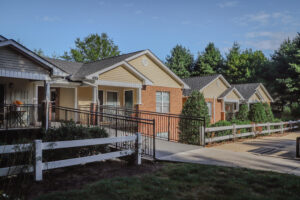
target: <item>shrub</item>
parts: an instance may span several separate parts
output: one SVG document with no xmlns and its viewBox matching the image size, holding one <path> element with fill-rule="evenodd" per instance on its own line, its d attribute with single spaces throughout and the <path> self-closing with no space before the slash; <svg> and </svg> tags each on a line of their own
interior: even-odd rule
<svg viewBox="0 0 300 200">
<path fill-rule="evenodd" d="M 109 136 L 105 129 L 97 127 L 90 128 L 88 127 L 84 127 L 80 125 L 76 125 L 73 121 L 69 121 L 71 122 L 66 122 L 61 124 L 60 128 L 50 129 L 43 134 L 43 141 L 47 141 L 49 142 L 53 141 L 76 140 L 83 139 L 100 138 L 104 138 Z M 98 154 L 100 153 L 104 153 L 109 151 L 108 145 L 106 144 L 104 145 L 99 145 L 84 147 L 78 147 L 63 149 L 50 150 L 43 153 L 43 160 L 48 161 L 66 159 L 74 157 L 80 157 Z"/>
<path fill-rule="evenodd" d="M 268 122 L 272 122 L 274 120 L 274 116 L 271 108 L 269 104 L 265 103 L 263 103 L 264 109 L 265 107 L 266 117 L 266 121 Z"/>
<path fill-rule="evenodd" d="M 214 134 L 214 136 L 221 136 L 228 135 L 232 134 L 232 130 L 225 130 L 223 131 L 218 131 L 214 133 L 212 132 L 205 134 L 209 137 L 213 136 L 211 135 Z M 214 127 L 227 126 L 231 126 L 232 124 L 232 122 L 228 121 L 223 120 L 216 122 L 216 123 L 209 126 L 210 127 Z"/>
<path fill-rule="evenodd" d="M 198 91 L 193 91 L 191 95 L 187 100 L 184 105 L 182 110 L 181 115 L 189 117 L 205 117 L 206 125 L 206 127 L 209 123 L 210 119 L 208 113 L 208 108 L 205 101 L 203 94 L 202 94 Z M 199 127 L 201 126 L 201 122 L 199 121 L 193 120 L 189 120 L 181 118 L 179 122 L 179 128 L 180 132 L 179 137 L 179 141 L 184 143 L 193 144 L 199 144 Z"/>
<path fill-rule="evenodd" d="M 239 120 L 244 121 L 249 120 L 249 109 L 247 104 L 242 104 L 241 106 L 240 104 L 239 112 L 237 114 L 236 119 Z"/>
<path fill-rule="evenodd" d="M 252 122 L 260 123 L 267 122 L 267 117 L 265 109 L 262 103 L 254 103 L 256 104 L 252 104 L 250 108 L 249 117 Z"/>
</svg>

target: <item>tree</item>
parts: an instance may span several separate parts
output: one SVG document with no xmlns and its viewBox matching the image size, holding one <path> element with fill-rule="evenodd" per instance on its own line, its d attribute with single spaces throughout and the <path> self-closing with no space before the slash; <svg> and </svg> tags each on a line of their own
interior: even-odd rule
<svg viewBox="0 0 300 200">
<path fill-rule="evenodd" d="M 34 49 L 33 52 L 42 57 L 45 57 L 45 55 L 42 49 L 40 48 L 38 49 Z"/>
<path fill-rule="evenodd" d="M 237 114 L 236 119 L 243 121 L 249 120 L 249 109 L 247 104 L 242 104 L 241 106 L 240 104 L 239 112 Z"/>
<path fill-rule="evenodd" d="M 114 42 L 110 39 L 106 33 L 102 33 L 101 35 L 95 34 L 91 34 L 82 40 L 79 38 L 75 39 L 75 44 L 76 48 L 72 48 L 71 47 L 70 52 L 64 52 L 64 55 L 60 57 L 66 60 L 80 62 L 86 62 L 95 61 L 110 57 L 119 55 L 120 53 L 118 46 L 114 44 Z"/>
<path fill-rule="evenodd" d="M 260 123 L 267 122 L 267 116 L 265 110 L 265 109 L 262 103 L 254 103 L 256 104 L 252 104 L 250 108 L 249 117 L 252 122 Z"/>
<path fill-rule="evenodd" d="M 263 107 L 264 105 L 267 120 L 265 121 L 270 122 L 272 122 L 274 120 L 274 116 L 271 108 L 269 104 L 265 103 L 263 103 Z"/>
<path fill-rule="evenodd" d="M 185 103 L 182 110 L 181 115 L 189 117 L 205 117 L 206 126 L 209 125 L 210 119 L 208 112 L 208 108 L 204 98 L 203 94 L 198 91 L 193 91 L 192 93 Z M 179 137 L 179 141 L 184 143 L 193 144 L 199 144 L 199 127 L 204 124 L 201 124 L 200 120 L 194 120 L 181 118 L 179 122 L 179 128 L 180 132 Z"/>
<path fill-rule="evenodd" d="M 276 50 L 272 56 L 272 64 L 270 69 L 268 72 L 269 77 L 272 76 L 268 81 L 268 85 L 271 89 L 274 99 L 276 99 L 276 103 L 280 108 L 282 112 L 284 105 L 290 104 L 293 102 L 300 102 L 300 33 L 298 33 L 296 37 L 292 40 L 288 39 L 284 41 L 281 45 L 278 50 Z"/>
<path fill-rule="evenodd" d="M 253 53 L 252 49 L 246 49 L 242 52 L 239 44 L 235 42 L 229 52 L 226 56 L 226 59 L 225 64 L 221 71 L 223 73 L 230 83 L 241 83 L 256 82 L 261 81 L 261 75 L 265 65 L 266 65 L 268 61 L 267 59 L 261 51 L 254 51 Z"/>
<path fill-rule="evenodd" d="M 177 75 L 182 78 L 185 78 L 190 76 L 190 74 L 189 70 L 192 68 L 194 60 L 193 56 L 190 51 L 190 50 L 180 45 L 176 45 L 171 51 L 171 55 L 168 55 L 166 58 L 166 65 Z"/>
<path fill-rule="evenodd" d="M 215 47 L 214 43 L 210 42 L 206 47 L 204 52 L 198 54 L 198 58 L 197 59 L 194 67 L 192 73 L 192 75 L 196 75 L 194 76 L 201 75 L 212 74 L 219 73 L 221 68 L 222 68 L 223 63 L 223 59 L 221 54 L 218 48 Z"/>
</svg>

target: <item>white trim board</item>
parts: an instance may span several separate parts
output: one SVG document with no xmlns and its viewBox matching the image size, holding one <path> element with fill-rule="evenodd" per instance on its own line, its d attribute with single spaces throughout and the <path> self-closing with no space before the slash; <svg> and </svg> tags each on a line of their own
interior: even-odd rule
<svg viewBox="0 0 300 200">
<path fill-rule="evenodd" d="M 119 87 L 134 88 L 142 88 L 142 84 L 129 83 L 119 82 L 109 81 L 101 80 L 97 80 L 96 82 L 95 80 L 95 84 L 99 86 L 108 86 Z"/>
</svg>

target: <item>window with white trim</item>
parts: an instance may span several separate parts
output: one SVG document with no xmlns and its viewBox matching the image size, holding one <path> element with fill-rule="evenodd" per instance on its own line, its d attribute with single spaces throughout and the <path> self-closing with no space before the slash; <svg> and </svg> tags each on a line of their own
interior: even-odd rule
<svg viewBox="0 0 300 200">
<path fill-rule="evenodd" d="M 158 91 L 160 92 L 156 92 L 156 112 L 169 113 L 170 111 L 170 96 L 169 92 L 162 92 Z"/>
<path fill-rule="evenodd" d="M 212 116 L 212 103 L 210 102 L 206 102 L 208 108 L 208 112 L 209 116 Z"/>
</svg>

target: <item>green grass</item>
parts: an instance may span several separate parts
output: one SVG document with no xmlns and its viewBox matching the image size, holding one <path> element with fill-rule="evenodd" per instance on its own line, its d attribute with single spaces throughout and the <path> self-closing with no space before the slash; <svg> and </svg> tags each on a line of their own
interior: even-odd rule
<svg viewBox="0 0 300 200">
<path fill-rule="evenodd" d="M 64 192 L 57 192 L 38 197 L 37 199 L 44 200 L 56 200 L 69 199 L 80 200 L 103 199 L 112 200 L 127 199 L 131 200 L 140 199 L 184 199 L 188 200 L 193 199 L 203 199 L 207 200 L 214 199 L 238 199 L 242 200 L 249 199 L 263 199 L 267 200 L 274 199 L 300 199 L 300 177 L 290 175 L 275 173 L 236 168 L 221 167 L 191 164 L 181 164 L 165 163 L 163 168 L 154 173 L 145 175 L 121 178 L 104 179 L 93 184 L 87 185 L 80 190 L 76 190 Z"/>
</svg>

